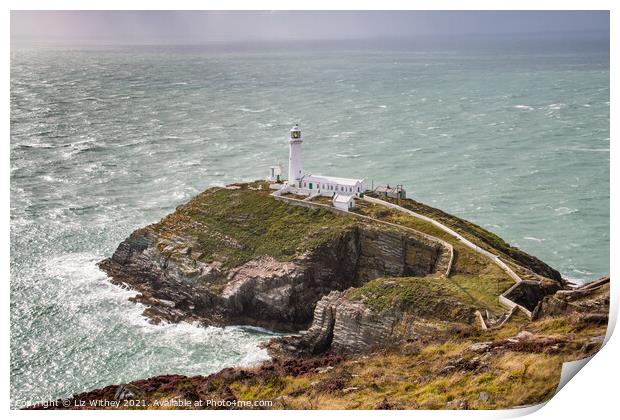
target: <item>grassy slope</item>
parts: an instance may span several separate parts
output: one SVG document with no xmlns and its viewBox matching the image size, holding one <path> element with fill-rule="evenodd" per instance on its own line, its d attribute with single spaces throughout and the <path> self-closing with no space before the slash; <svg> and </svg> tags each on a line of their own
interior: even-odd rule
<svg viewBox="0 0 620 420">
<path fill-rule="evenodd" d="M 357 213 L 411 228 L 442 239 L 452 244 L 455 249 L 457 256 L 456 255 L 454 270 L 465 273 L 478 272 L 489 264 L 489 260 L 463 245 L 457 239 L 430 223 L 408 215 L 402 212 L 366 202 L 359 202 L 356 208 Z"/>
<path fill-rule="evenodd" d="M 376 355 L 362 362 L 346 362 L 329 374 L 317 374 L 298 377 L 289 376 L 270 381 L 259 380 L 233 384 L 231 388 L 238 398 L 253 400 L 272 399 L 286 394 L 286 408 L 305 409 L 313 408 L 330 409 L 372 409 L 385 398 L 397 408 L 414 409 L 443 409 L 451 400 L 467 400 L 469 408 L 482 409 L 502 408 L 535 403 L 548 399 L 557 386 L 560 370 L 561 356 L 555 356 L 508 352 L 492 363 L 488 371 L 483 373 L 457 372 L 447 375 L 437 375 L 437 371 L 444 367 L 449 360 L 459 358 L 467 348 L 467 342 L 449 342 L 444 344 L 427 346 L 419 354 L 410 355 L 390 354 Z M 327 392 L 321 391 L 320 384 L 338 383 L 337 389 Z M 480 392 L 489 394 L 491 401 L 480 401 Z"/>
<path fill-rule="evenodd" d="M 505 408 L 542 402 L 551 397 L 555 391 L 560 377 L 561 363 L 580 357 L 579 347 L 591 337 L 604 335 L 606 326 L 578 326 L 571 317 L 559 317 L 533 322 L 517 318 L 499 330 L 483 332 L 479 331 L 468 337 L 428 345 L 420 348 L 412 347 L 345 361 L 329 372 L 317 372 L 301 376 L 288 375 L 270 379 L 254 378 L 233 382 L 230 387 L 238 399 L 272 399 L 284 396 L 274 408 L 297 408 L 366 409 L 373 408 L 385 398 L 395 408 L 414 408 L 431 409 L 444 408 L 452 401 L 466 401 L 469 408 L 480 409 Z M 521 330 L 525 330 L 551 338 L 569 340 L 556 351 L 549 347 L 524 351 L 498 351 L 491 357 L 484 359 L 480 368 L 472 370 L 458 370 L 442 375 L 441 368 L 463 357 L 470 360 L 478 355 L 467 350 L 475 342 L 492 341 L 515 335 Z M 489 397 L 480 399 L 481 393 L 486 393 Z"/>
<path fill-rule="evenodd" d="M 410 409 L 442 409 L 447 408 L 494 409 L 541 403 L 550 398 L 556 390 L 560 375 L 562 363 L 591 355 L 598 347 L 583 347 L 591 338 L 605 336 L 606 325 L 580 322 L 574 315 L 551 317 L 532 322 L 517 315 L 500 329 L 483 331 L 473 329 L 441 337 L 434 336 L 420 342 L 413 341 L 398 348 L 345 359 L 328 354 L 322 362 L 298 360 L 272 362 L 253 368 L 228 369 L 208 377 L 201 376 L 187 377 L 175 375 L 156 377 L 132 382 L 131 386 L 139 391 L 139 400 L 147 403 L 133 408 L 157 409 L 167 406 L 163 402 L 174 400 L 221 400 L 225 398 L 245 401 L 268 400 L 273 402 L 273 409 L 369 409 L 379 407 Z M 112 399 L 118 386 L 111 386 L 80 395 L 77 400 L 91 400 Z M 537 340 L 523 342 L 517 346 L 505 345 L 515 342 L 507 339 L 524 330 L 533 333 Z M 491 343 L 495 349 L 481 352 L 469 348 L 473 343 Z"/>
<path fill-rule="evenodd" d="M 261 190 L 249 189 L 247 184 L 242 184 L 240 189 L 211 188 L 198 195 L 188 203 L 178 207 L 174 213 L 164 218 L 160 223 L 152 227 L 160 233 L 170 232 L 177 236 L 188 236 L 197 240 L 200 254 L 198 259 L 208 263 L 215 260 L 222 262 L 225 267 L 235 267 L 261 255 L 269 255 L 281 261 L 288 261 L 326 241 L 339 236 L 345 231 L 359 222 L 352 217 L 337 215 L 322 209 L 308 209 L 292 206 L 269 197 L 268 185 L 264 183 L 254 183 L 248 186 L 254 189 L 261 185 Z"/>
<path fill-rule="evenodd" d="M 560 273 L 554 270 L 549 270 L 541 261 L 517 248 L 512 246 L 495 234 L 473 223 L 411 199 L 405 199 L 397 200 L 385 197 L 378 197 L 384 200 L 394 203 L 418 213 L 432 218 L 449 227 L 461 234 L 474 243 L 479 246 L 490 251 L 498 253 L 506 258 L 529 268 L 538 273 L 554 279 L 560 280 Z"/>
<path fill-rule="evenodd" d="M 482 307 L 497 313 L 501 312 L 505 309 L 499 304 L 497 296 L 514 284 L 513 280 L 495 264 L 467 247 L 463 246 L 460 242 L 450 235 L 432 224 L 410 216 L 404 213 L 381 206 L 359 201 L 357 208 L 358 213 L 414 229 L 442 239 L 452 244 L 455 251 L 455 258 L 452 274 L 447 281 L 458 287 L 466 294 L 468 299 L 476 301 L 478 307 Z"/>
<path fill-rule="evenodd" d="M 468 320 L 463 318 L 464 312 L 480 304 L 454 282 L 431 276 L 421 278 L 411 277 L 388 279 L 379 278 L 369 282 L 358 288 L 350 289 L 346 292 L 347 298 L 354 301 L 362 301 L 367 306 L 379 312 L 396 308 L 411 314 L 426 318 L 445 320 Z"/>
<path fill-rule="evenodd" d="M 256 182 L 248 184 L 239 184 L 236 189 L 212 188 L 205 191 L 150 228 L 169 240 L 161 246 L 173 246 L 175 250 L 170 253 L 172 259 L 189 245 L 179 238 L 190 239 L 193 244 L 192 255 L 196 259 L 204 262 L 221 261 L 225 268 L 235 267 L 261 255 L 269 255 L 281 261 L 288 261 L 313 248 L 340 235 L 357 224 L 365 223 L 351 216 L 335 214 L 323 209 L 310 209 L 293 206 L 274 200 L 269 194 L 268 183 Z M 358 200 L 358 212 L 378 219 L 413 228 L 445 240 L 453 245 L 456 252 L 453 273 L 448 282 L 462 290 L 465 299 L 475 302 L 475 306 L 485 308 L 497 313 L 503 310 L 497 300 L 497 295 L 512 285 L 513 281 L 498 267 L 485 258 L 459 243 L 456 239 L 433 225 L 397 211 Z M 485 230 L 469 223 L 476 232 Z"/>
</svg>

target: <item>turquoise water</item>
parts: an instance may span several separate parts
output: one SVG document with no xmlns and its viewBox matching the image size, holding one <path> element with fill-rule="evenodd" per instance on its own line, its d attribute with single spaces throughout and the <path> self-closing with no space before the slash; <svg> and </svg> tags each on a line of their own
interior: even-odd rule
<svg viewBox="0 0 620 420">
<path fill-rule="evenodd" d="M 267 332 L 240 328 L 201 328 L 190 324 L 151 326 L 141 315 L 142 307 L 126 301 L 133 293 L 111 285 L 94 264 L 109 255 L 133 229 L 157 220 L 208 186 L 264 177 L 270 164 L 287 159 L 286 135 L 293 122 L 302 123 L 304 166 L 310 172 L 338 176 L 365 177 L 375 183 L 404 184 L 409 196 L 478 223 L 559 269 L 565 277 L 587 281 L 609 273 L 609 48 L 605 42 L 558 43 L 530 42 L 514 44 L 505 40 L 493 45 L 471 44 L 448 47 L 409 48 L 405 45 L 354 45 L 253 48 L 155 47 L 98 47 L 12 48 L 11 63 L 11 394 L 15 403 L 59 397 L 86 389 L 163 373 L 205 374 L 229 365 L 254 363 L 267 357 L 256 345 L 268 336 Z"/>
</svg>

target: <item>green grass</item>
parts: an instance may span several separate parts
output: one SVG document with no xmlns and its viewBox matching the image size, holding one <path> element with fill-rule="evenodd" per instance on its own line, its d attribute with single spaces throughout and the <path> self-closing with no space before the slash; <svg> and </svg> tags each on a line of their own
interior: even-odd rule
<svg viewBox="0 0 620 420">
<path fill-rule="evenodd" d="M 478 272 L 485 269 L 489 264 L 489 260 L 463 245 L 454 237 L 431 223 L 425 221 L 411 216 L 405 213 L 382 206 L 367 202 L 359 201 L 354 212 L 388 222 L 414 229 L 441 239 L 453 245 L 455 251 L 456 257 L 454 261 L 453 272 L 460 272 L 466 274 Z"/>
<path fill-rule="evenodd" d="M 344 360 L 328 372 L 310 371 L 302 375 L 272 374 L 228 380 L 223 377 L 208 383 L 204 377 L 187 378 L 176 385 L 158 389 L 153 396 L 157 398 L 175 398 L 187 391 L 202 398 L 219 398 L 219 392 L 228 385 L 241 400 L 277 399 L 274 408 L 372 408 L 386 398 L 398 408 L 445 408 L 450 401 L 466 401 L 470 408 L 503 408 L 545 401 L 553 393 L 558 382 L 561 363 L 581 356 L 580 348 L 590 337 L 604 335 L 606 325 L 579 324 L 574 316 L 549 317 L 532 322 L 518 311 L 502 328 L 458 335 L 446 328 L 446 334 L 434 334 L 422 338 L 416 351 L 386 350 Z M 165 239 L 166 247 L 176 243 L 183 250 L 190 242 L 179 239 L 195 239 L 198 249 L 189 253 L 204 261 L 221 261 L 225 267 L 232 267 L 262 255 L 269 255 L 281 261 L 286 261 L 338 237 L 363 222 L 350 215 L 335 214 L 323 209 L 308 209 L 273 200 L 266 183 L 238 184 L 238 189 L 212 188 L 202 193 L 157 224 L 148 227 Z M 504 312 L 497 299 L 498 294 L 514 283 L 500 268 L 457 242 L 449 235 L 430 224 L 399 212 L 359 201 L 358 212 L 386 221 L 413 228 L 453 243 L 456 254 L 454 274 L 448 278 L 431 276 L 375 279 L 345 292 L 348 299 L 363 302 L 371 309 L 380 312 L 398 309 L 413 317 L 403 317 L 404 322 L 416 317 L 441 321 L 436 324 L 458 326 L 472 321 L 473 310 L 486 308 L 496 312 Z M 467 350 L 474 341 L 491 341 L 514 336 L 524 329 L 536 334 L 565 337 L 575 342 L 560 347 L 557 354 L 544 352 L 530 353 L 501 350 L 485 360 L 483 369 L 439 374 L 440 370 L 462 356 L 473 357 Z M 437 219 L 489 248 L 498 246 L 497 252 L 510 246 L 491 233 L 475 225 L 408 199 L 406 204 L 416 211 Z M 328 390 L 322 385 L 341 379 L 344 388 L 357 388 L 353 391 Z M 488 400 L 479 399 L 481 391 L 490 395 Z"/>
<path fill-rule="evenodd" d="M 559 273 L 548 266 L 537 258 L 528 254 L 517 248 L 510 245 L 497 235 L 473 223 L 411 199 L 403 199 L 399 200 L 383 197 L 378 197 L 383 200 L 397 204 L 405 208 L 434 219 L 458 232 L 477 245 L 485 249 L 503 254 L 503 256 L 513 260 L 537 273 L 547 277 L 559 279 Z"/>
<path fill-rule="evenodd" d="M 472 314 L 477 302 L 473 299 L 460 287 L 455 283 L 442 278 L 429 276 L 423 277 L 383 278 L 373 280 L 360 287 L 348 290 L 346 294 L 347 298 L 353 301 L 362 301 L 367 306 L 379 312 L 396 308 L 410 314 L 427 318 L 446 320 L 468 321 Z"/>
<path fill-rule="evenodd" d="M 177 208 L 176 212 L 168 216 L 152 228 L 162 233 L 169 232 L 173 235 L 196 238 L 200 254 L 198 259 L 205 262 L 220 261 L 224 267 L 235 267 L 259 256 L 266 255 L 271 256 L 281 261 L 288 261 L 317 246 L 341 235 L 357 223 L 353 216 L 337 215 L 323 209 L 310 209 L 294 206 L 273 199 L 266 188 L 260 190 L 250 189 L 246 184 L 241 184 L 239 189 L 211 188 L 200 194 L 188 203 Z"/>
<path fill-rule="evenodd" d="M 150 227 L 163 237 L 169 237 L 169 243 L 177 243 L 176 238 L 182 237 L 189 238 L 193 242 L 192 257 L 203 262 L 221 261 L 225 268 L 235 267 L 261 255 L 269 255 L 281 261 L 289 261 L 324 242 L 339 236 L 348 229 L 361 222 L 352 216 L 331 213 L 325 209 L 308 209 L 273 200 L 267 183 L 261 181 L 248 184 L 235 184 L 236 189 L 222 188 L 211 188 L 198 195 L 188 203 L 178 207 L 177 211 Z M 454 274 L 472 275 L 491 270 L 489 261 L 461 244 L 453 237 L 432 224 L 391 209 L 358 200 L 357 213 L 367 215 L 377 219 L 412 228 L 450 242 L 455 248 Z M 508 246 L 504 241 L 480 227 L 411 200 L 401 200 L 400 204 L 418 211 L 425 208 L 425 212 L 457 230 L 468 230 L 467 236 L 472 237 L 472 231 L 500 248 Z M 317 202 L 330 201 L 327 197 L 314 198 Z M 180 245 L 176 252 L 184 249 Z M 173 259 L 175 252 L 169 252 Z M 479 238 L 473 235 L 479 243 Z"/>
<path fill-rule="evenodd" d="M 444 278 L 430 276 L 422 277 L 384 278 L 376 279 L 365 284 L 360 287 L 348 290 L 346 295 L 350 300 L 362 301 L 369 307 L 378 312 L 393 308 L 398 308 L 406 312 L 429 318 L 436 318 L 444 320 L 465 320 L 467 311 L 471 312 L 475 309 L 487 309 L 497 314 L 503 313 L 506 309 L 498 302 L 498 295 L 513 284 L 512 280 L 504 276 L 498 268 L 497 272 L 468 275 L 459 274 Z"/>
<path fill-rule="evenodd" d="M 467 295 L 467 302 L 481 309 L 488 309 L 497 314 L 503 313 L 506 309 L 499 303 L 498 296 L 514 284 L 512 279 L 506 277 L 498 267 L 496 273 L 481 273 L 478 275 L 468 275 L 456 274 L 445 280 L 459 288 L 463 294 Z"/>
<path fill-rule="evenodd" d="M 237 184 L 234 189 L 224 188 L 211 188 L 205 191 L 150 228 L 168 240 L 163 242 L 168 244 L 177 242 L 177 238 L 183 238 L 184 242 L 171 254 L 171 258 L 189 243 L 193 243 L 192 258 L 204 262 L 220 261 L 225 269 L 234 267 L 263 255 L 271 256 L 280 261 L 290 261 L 303 253 L 340 236 L 357 225 L 368 223 L 349 215 L 335 214 L 325 209 L 309 209 L 274 200 L 269 194 L 268 184 L 259 182 L 248 184 Z M 455 291 L 459 293 L 458 298 L 478 308 L 486 308 L 495 312 L 502 311 L 496 296 L 512 285 L 512 281 L 503 271 L 483 257 L 465 247 L 445 232 L 428 223 L 399 212 L 359 200 L 358 212 L 375 218 L 415 229 L 451 242 L 455 250 L 453 273 L 450 279 L 432 280 L 425 279 L 425 286 L 437 283 L 436 298 L 446 292 Z M 406 305 L 415 303 L 419 295 L 408 295 L 406 291 L 401 290 L 400 302 Z M 380 307 L 387 296 L 374 302 Z"/>
</svg>

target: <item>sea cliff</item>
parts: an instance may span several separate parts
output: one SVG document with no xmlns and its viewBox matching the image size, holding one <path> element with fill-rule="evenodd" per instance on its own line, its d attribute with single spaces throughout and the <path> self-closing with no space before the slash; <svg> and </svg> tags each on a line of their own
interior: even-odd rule
<svg viewBox="0 0 620 420">
<path fill-rule="evenodd" d="M 483 228 L 413 200 L 399 200 L 398 205 L 442 223 L 487 252 L 498 256 L 523 282 L 517 297 L 524 311 L 502 305 L 499 296 L 514 285 L 514 280 L 495 261 L 468 247 L 431 223 L 362 199 L 352 214 L 297 206 L 274 200 L 264 181 L 208 189 L 155 224 L 134 231 L 100 267 L 114 283 L 138 291 L 133 300 L 147 305 L 144 313 L 153 323 L 194 321 L 207 325 L 253 325 L 287 333 L 264 344 L 273 360 L 252 369 L 233 368 L 205 377 L 163 376 L 74 396 L 74 400 L 141 398 L 149 408 L 158 408 L 156 401 L 178 398 L 193 400 L 269 400 L 275 408 L 501 408 L 541 402 L 553 395 L 562 362 L 590 355 L 600 347 L 606 326 L 609 301 L 609 278 L 581 288 L 570 287 L 552 267 L 508 244 Z"/>
</svg>

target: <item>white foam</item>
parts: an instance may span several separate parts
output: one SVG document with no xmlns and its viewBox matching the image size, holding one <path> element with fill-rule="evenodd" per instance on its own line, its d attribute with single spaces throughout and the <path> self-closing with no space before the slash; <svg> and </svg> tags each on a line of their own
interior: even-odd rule
<svg viewBox="0 0 620 420">
<path fill-rule="evenodd" d="M 607 148 L 578 148 L 574 150 L 580 151 L 595 152 L 604 152 L 609 153 L 611 149 Z"/>
<path fill-rule="evenodd" d="M 546 239 L 542 239 L 530 236 L 527 236 L 522 239 L 524 239 L 529 240 L 537 242 L 544 242 L 545 240 Z"/>
<path fill-rule="evenodd" d="M 237 109 L 240 110 L 238 111 L 253 113 L 261 113 L 267 110 L 267 108 L 261 109 L 254 109 L 243 107 Z"/>
<path fill-rule="evenodd" d="M 553 210 L 561 216 L 570 214 L 578 212 L 578 209 L 574 209 L 567 207 L 560 207 Z"/>
<path fill-rule="evenodd" d="M 137 291 L 128 291 L 122 288 L 116 287 L 107 281 L 107 276 L 95 265 L 104 258 L 90 253 L 73 253 L 54 257 L 48 260 L 45 265 L 46 274 L 53 278 L 56 278 L 59 283 L 59 287 L 63 287 L 66 291 L 74 299 L 68 299 L 62 302 L 63 305 L 72 306 L 81 300 L 98 300 L 104 297 L 107 298 L 127 300 L 128 298 L 136 295 Z"/>
<path fill-rule="evenodd" d="M 120 324 L 130 331 L 131 337 L 146 343 L 154 348 L 163 347 L 173 350 L 174 355 L 170 365 L 187 373 L 209 373 L 231 364 L 251 365 L 269 359 L 267 352 L 256 345 L 270 332 L 258 328 L 238 327 L 203 327 L 197 323 L 182 322 L 153 324 L 143 315 L 144 305 L 131 302 L 127 299 L 136 295 L 137 291 L 113 285 L 106 276 L 95 264 L 104 257 L 88 253 L 73 253 L 50 258 L 45 265 L 46 274 L 57 281 L 58 304 L 71 313 L 81 314 L 78 319 L 83 331 L 89 334 L 100 334 L 108 328 L 108 323 Z M 194 357 L 192 362 L 184 360 L 200 349 L 204 349 L 207 353 Z M 157 364 L 166 362 L 156 358 Z"/>
</svg>

